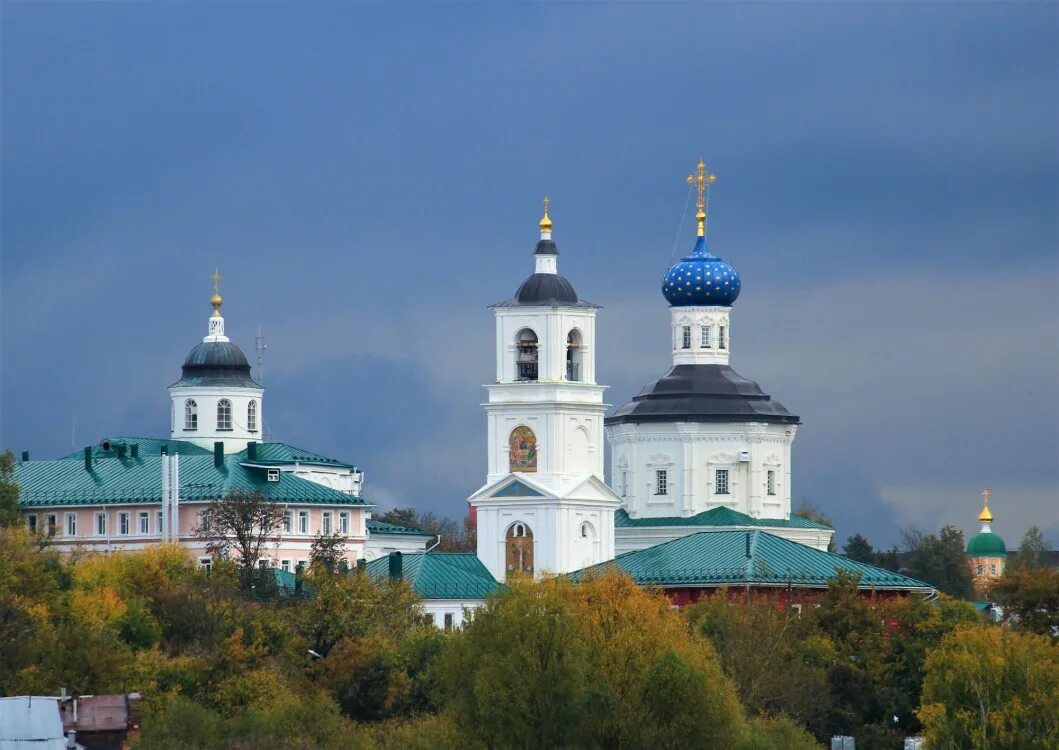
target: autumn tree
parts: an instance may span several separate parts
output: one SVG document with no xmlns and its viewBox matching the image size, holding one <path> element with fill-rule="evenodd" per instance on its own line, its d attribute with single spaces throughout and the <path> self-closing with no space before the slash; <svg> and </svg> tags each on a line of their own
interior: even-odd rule
<svg viewBox="0 0 1059 750">
<path fill-rule="evenodd" d="M 1018 632 L 985 624 L 974 624 L 957 627 L 927 659 L 923 691 L 923 704 L 919 712 L 925 731 L 926 742 L 930 748 L 958 748 L 970 750 L 1019 750 L 1032 747 L 1059 748 L 1059 651 L 1048 637 Z"/>
<path fill-rule="evenodd" d="M 265 499 L 260 490 L 252 492 L 234 492 L 210 502 L 200 514 L 195 533 L 206 540 L 208 552 L 216 556 L 225 559 L 233 558 L 238 567 L 240 583 L 245 590 L 250 590 L 261 577 L 257 575 L 258 565 L 269 541 L 276 537 L 282 526 L 284 515 L 283 507 Z"/>
<path fill-rule="evenodd" d="M 15 456 L 10 450 L 0 454 L 0 527 L 9 527 L 21 524 L 22 520 L 19 511 L 19 488 L 14 478 L 15 462 Z"/>
<path fill-rule="evenodd" d="M 1059 631 L 1059 570 L 1045 567 L 1035 569 L 1022 566 L 1013 566 L 1005 569 L 1003 575 L 991 582 L 988 593 L 1002 608 L 1005 622 L 1021 630 L 1039 634 L 1055 636 Z"/>
<path fill-rule="evenodd" d="M 868 564 L 875 565 L 876 554 L 874 549 L 869 541 L 858 533 L 853 536 L 848 538 L 843 550 L 846 557 L 851 560 Z"/>
<path fill-rule="evenodd" d="M 337 532 L 325 535 L 322 531 L 313 538 L 310 555 L 310 566 L 320 566 L 329 571 L 334 572 L 344 565 L 348 538 Z"/>
<path fill-rule="evenodd" d="M 383 522 L 420 530 L 438 536 L 438 550 L 447 552 L 476 551 L 476 534 L 468 519 L 460 521 L 438 515 L 431 511 L 420 513 L 413 508 L 396 508 L 377 517 Z"/>
<path fill-rule="evenodd" d="M 746 722 L 732 686 L 723 673 L 711 644 L 695 635 L 663 596 L 636 586 L 629 578 L 613 573 L 575 585 L 566 579 L 514 580 L 507 591 L 488 602 L 462 631 L 452 636 L 438 664 L 441 703 L 468 736 L 490 747 L 738 747 L 747 737 Z"/>
</svg>

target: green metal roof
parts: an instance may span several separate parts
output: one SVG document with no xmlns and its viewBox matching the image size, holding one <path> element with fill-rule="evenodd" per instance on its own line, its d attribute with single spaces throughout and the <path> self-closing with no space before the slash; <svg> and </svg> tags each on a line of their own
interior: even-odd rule
<svg viewBox="0 0 1059 750">
<path fill-rule="evenodd" d="M 434 537 L 435 535 L 422 530 L 379 521 L 373 518 L 366 521 L 369 533 L 374 534 L 402 535 L 426 537 Z"/>
<path fill-rule="evenodd" d="M 699 532 L 648 548 L 619 555 L 613 560 L 570 574 L 576 581 L 589 572 L 601 572 L 609 566 L 615 566 L 633 578 L 637 584 L 665 587 L 710 587 L 726 585 L 802 586 L 825 587 L 839 569 L 860 575 L 859 588 L 931 590 L 930 585 L 887 570 L 857 562 L 758 530 L 750 531 L 719 530 Z"/>
<path fill-rule="evenodd" d="M 624 509 L 620 509 L 615 513 L 614 528 L 684 527 L 699 526 L 715 527 L 734 526 L 745 526 L 763 528 L 797 528 L 830 530 L 832 527 L 792 513 L 788 520 L 780 519 L 756 519 L 726 507 L 719 507 L 688 517 L 677 517 L 631 518 Z"/>
<path fill-rule="evenodd" d="M 138 459 L 110 457 L 93 459 L 92 472 L 86 471 L 83 461 L 63 460 L 19 462 L 15 470 L 15 479 L 20 489 L 20 504 L 25 506 L 84 505 L 145 502 L 161 502 L 161 455 L 144 455 L 142 451 Z M 281 471 L 278 482 L 267 482 L 267 470 L 242 467 L 237 456 L 228 456 L 221 467 L 215 467 L 212 454 L 202 455 L 181 455 L 179 462 L 180 498 L 184 502 L 209 501 L 237 491 L 261 491 L 267 500 L 282 503 L 349 505 L 371 505 L 367 501 Z"/>
<path fill-rule="evenodd" d="M 410 583 L 418 597 L 425 600 L 452 599 L 484 599 L 500 589 L 501 585 L 496 581 L 474 553 L 431 552 L 427 553 L 406 553 L 402 555 L 402 578 Z M 389 556 L 383 556 L 367 563 L 367 572 L 374 580 L 383 580 L 389 576 Z"/>
<path fill-rule="evenodd" d="M 183 440 L 163 439 L 144 437 L 132 437 L 120 436 L 116 437 L 104 438 L 112 444 L 111 450 L 105 452 L 102 448 L 103 440 L 92 446 L 92 454 L 94 458 L 109 457 L 114 457 L 118 456 L 117 445 L 125 444 L 127 457 L 130 453 L 132 444 L 137 444 L 140 457 L 161 455 L 161 446 L 166 446 L 169 455 L 212 455 L 212 450 L 200 446 L 191 442 Z M 62 460 L 83 460 L 83 448 L 62 458 Z"/>
<path fill-rule="evenodd" d="M 968 555 L 973 556 L 986 556 L 1005 557 L 1007 552 L 1005 543 L 999 535 L 991 532 L 980 532 L 972 537 L 968 542 L 966 550 Z"/>
<path fill-rule="evenodd" d="M 355 466 L 315 452 L 299 448 L 280 442 L 256 443 L 256 457 L 253 462 L 254 464 L 270 465 L 293 464 L 297 463 L 328 466 L 352 469 L 356 468 Z M 249 461 L 246 448 L 235 455 L 243 461 Z"/>
</svg>

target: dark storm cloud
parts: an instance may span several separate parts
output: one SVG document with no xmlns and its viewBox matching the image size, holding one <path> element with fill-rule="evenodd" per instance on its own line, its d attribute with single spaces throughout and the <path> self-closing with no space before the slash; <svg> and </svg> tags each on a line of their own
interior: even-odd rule
<svg viewBox="0 0 1059 750">
<path fill-rule="evenodd" d="M 902 523 L 973 525 L 979 488 L 993 486 L 999 530 L 1014 544 L 1029 522 L 1059 528 L 1057 285 L 1057 8 L 1044 5 L 459 5 L 131 4 L 9 4 L 3 30 L 2 445 L 49 457 L 79 445 L 107 433 L 165 433 L 169 413 L 165 391 L 187 350 L 204 333 L 210 271 L 221 266 L 229 332 L 249 353 L 259 323 L 268 337 L 266 417 L 277 438 L 358 462 L 378 498 L 457 514 L 485 476 L 481 383 L 492 381 L 491 303 L 509 296 L 529 270 L 539 198 L 552 193 L 562 268 L 584 297 L 601 303 L 599 376 L 618 405 L 668 366 L 667 312 L 657 287 L 667 263 L 690 246 L 691 223 L 677 228 L 688 198 L 682 177 L 701 154 L 720 176 L 711 203 L 711 247 L 741 270 L 745 287 L 733 316 L 733 364 L 806 420 L 795 444 L 795 497 L 810 499 L 837 518 L 841 538 L 860 529 L 884 544 Z"/>
</svg>

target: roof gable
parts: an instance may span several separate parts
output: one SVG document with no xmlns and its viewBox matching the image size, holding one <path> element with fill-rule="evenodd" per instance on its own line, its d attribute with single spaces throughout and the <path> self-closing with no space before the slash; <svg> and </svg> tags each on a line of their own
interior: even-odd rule
<svg viewBox="0 0 1059 750">
<path fill-rule="evenodd" d="M 255 444 L 255 464 L 305 464 L 329 466 L 340 468 L 356 469 L 355 466 L 310 450 L 303 449 L 281 442 L 265 442 Z M 248 450 L 244 449 L 235 455 L 243 461 L 248 461 Z"/>
</svg>

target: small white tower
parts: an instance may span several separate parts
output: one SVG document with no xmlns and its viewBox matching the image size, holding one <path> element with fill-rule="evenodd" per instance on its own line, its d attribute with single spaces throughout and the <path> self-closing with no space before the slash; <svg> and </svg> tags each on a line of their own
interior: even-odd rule
<svg viewBox="0 0 1059 750">
<path fill-rule="evenodd" d="M 183 365 L 181 379 L 168 387 L 171 400 L 171 439 L 186 440 L 211 449 L 215 442 L 223 442 L 225 454 L 243 450 L 249 441 L 261 441 L 263 388 L 252 379 L 250 365 L 242 351 L 225 336 L 224 319 L 219 311 L 224 301 L 219 292 L 220 274 L 214 271 L 214 293 L 211 299 L 213 310 L 208 323 L 208 335 L 190 351 Z"/>
<path fill-rule="evenodd" d="M 513 572 L 564 573 L 613 558 L 613 515 L 621 502 L 603 482 L 603 418 L 608 406 L 602 402 L 604 387 L 595 382 L 595 319 L 598 306 L 579 299 L 571 283 L 557 273 L 557 251 L 546 199 L 535 255 L 535 272 L 521 285 L 513 299 L 493 306 L 496 322 L 496 383 L 488 386 L 487 421 L 488 476 L 486 485 L 468 499 L 476 514 L 478 556 L 498 581 Z"/>
</svg>

